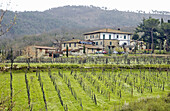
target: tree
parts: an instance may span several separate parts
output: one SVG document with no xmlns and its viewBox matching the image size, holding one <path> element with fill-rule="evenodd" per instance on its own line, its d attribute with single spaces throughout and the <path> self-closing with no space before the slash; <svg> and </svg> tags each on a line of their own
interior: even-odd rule
<svg viewBox="0 0 170 111">
<path fill-rule="evenodd" d="M 153 34 L 154 29 L 158 28 L 158 26 L 160 23 L 159 19 L 150 18 L 144 21 L 144 25 L 145 29 L 146 29 L 150 32 L 152 41 L 151 49 L 152 47 L 152 53 L 154 53 L 154 47 Z"/>
<path fill-rule="evenodd" d="M 83 47 L 83 53 L 85 54 L 86 53 L 85 50 L 85 44 Z"/>
<path fill-rule="evenodd" d="M 164 23 L 164 22 L 163 18 L 161 18 L 161 23 L 160 21 L 161 25 Z"/>
<path fill-rule="evenodd" d="M 165 43 L 166 51 L 169 51 L 169 47 L 170 37 L 170 23 L 162 23 L 161 28 L 163 30 L 165 37 L 165 42 L 164 40 Z"/>
<path fill-rule="evenodd" d="M 117 50 L 118 54 L 121 54 L 122 51 L 123 53 L 124 49 L 120 47 L 116 47 L 115 50 L 116 52 Z"/>
<path fill-rule="evenodd" d="M 68 46 L 66 46 L 66 55 L 68 58 Z"/>
<path fill-rule="evenodd" d="M 139 25 L 138 26 L 136 29 L 137 34 L 139 32 L 144 32 L 144 35 L 142 37 L 149 42 L 150 42 L 150 39 L 152 44 L 151 43 L 152 54 L 154 51 L 154 36 L 156 36 L 156 34 L 154 34 L 155 30 L 156 32 L 160 23 L 159 19 L 155 19 L 150 17 L 149 19 L 143 19 L 143 22 Z"/>
<path fill-rule="evenodd" d="M 139 39 L 139 35 L 136 33 L 134 33 L 132 39 L 135 40 Z"/>
<path fill-rule="evenodd" d="M 9 18 L 5 18 L 5 16 L 8 11 L 7 8 L 5 11 L 4 9 L 0 9 L 0 37 L 8 32 L 9 32 L 9 31 L 13 26 L 16 22 L 16 14 L 13 16 L 15 17 L 10 20 Z M 5 57 L 6 59 L 6 54 L 2 54 L 4 53 L 0 54 L 1 59 L 4 60 Z M 5 48 L 0 48 L 0 50 L 4 49 Z M 9 4 L 11 3 L 7 4 L 7 6 L 11 5 Z M 3 44 L 6 46 L 7 46 L 7 44 Z M 1 8 L 2 4 L 0 3 L 1 4 L 0 7 Z"/>
<path fill-rule="evenodd" d="M 55 42 L 52 43 L 55 44 L 55 48 L 56 46 L 59 50 L 60 53 L 62 48 L 62 43 L 64 42 L 65 38 L 63 37 L 60 38 L 56 36 L 56 33 L 55 35 L 56 39 L 55 37 Z"/>
<path fill-rule="evenodd" d="M 3 24 L 3 22 L 5 15 L 6 14 L 8 10 L 5 10 L 1 9 L 0 16 L 0 36 L 1 36 L 7 33 L 13 26 L 16 22 L 16 13 L 13 19 L 7 22 L 10 22 L 8 23 Z"/>
</svg>

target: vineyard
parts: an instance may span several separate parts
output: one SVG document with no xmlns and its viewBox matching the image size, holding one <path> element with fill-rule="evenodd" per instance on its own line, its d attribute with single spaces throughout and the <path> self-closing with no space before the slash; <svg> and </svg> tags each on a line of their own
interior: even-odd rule
<svg viewBox="0 0 170 111">
<path fill-rule="evenodd" d="M 117 65 L 122 64 L 135 65 L 146 64 L 144 65 L 151 64 L 170 64 L 170 56 L 164 56 L 166 57 L 158 56 L 146 56 L 140 55 L 132 57 L 128 57 L 128 55 L 123 55 L 125 56 L 94 56 L 80 57 L 74 56 L 76 57 L 71 57 L 67 58 L 63 57 L 59 58 L 41 58 L 38 60 L 34 59 L 30 59 L 29 62 L 32 63 L 61 63 L 82 64 L 113 64 Z M 14 60 L 15 63 L 24 63 L 28 62 L 27 58 L 22 58 Z M 8 60 L 7 63 L 8 63 L 12 62 Z M 0 62 L 2 62 L 1 60 Z"/>
<path fill-rule="evenodd" d="M 0 109 L 4 109 L 11 104 L 14 111 L 23 110 L 35 110 L 33 111 L 42 110 L 70 111 L 89 110 L 97 110 L 95 111 L 107 110 L 111 111 L 116 110 L 120 110 L 126 105 L 130 102 L 135 101 L 139 101 L 143 98 L 157 98 L 161 96 L 167 95 L 170 91 L 170 79 L 168 70 L 164 70 L 160 68 L 158 70 L 152 69 L 131 69 L 115 68 L 107 69 L 103 68 L 99 69 L 93 68 L 74 68 L 70 69 L 66 68 L 50 68 L 45 69 L 40 69 L 38 68 L 32 71 L 25 70 L 23 71 L 3 72 L 0 76 L 0 102 L 5 103 L 2 105 L 0 105 Z"/>
</svg>

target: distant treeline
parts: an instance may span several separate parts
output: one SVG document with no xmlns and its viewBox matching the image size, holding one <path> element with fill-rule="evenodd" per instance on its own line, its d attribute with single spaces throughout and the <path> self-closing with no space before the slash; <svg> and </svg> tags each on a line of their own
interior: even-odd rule
<svg viewBox="0 0 170 111">
<path fill-rule="evenodd" d="M 91 6 L 67 6 L 63 7 L 60 7 L 47 10 L 43 12 L 34 11 L 30 12 L 17 12 L 17 18 L 16 23 L 12 29 L 7 34 L 2 37 L 1 36 L 0 45 L 1 50 L 5 47 L 15 46 L 17 48 L 23 48 L 24 46 L 31 45 L 45 45 L 52 46 L 52 42 L 57 38 L 59 38 L 64 37 L 66 41 L 67 40 L 74 38 L 78 38 L 83 39 L 82 33 L 103 28 L 111 28 L 115 29 L 119 28 L 124 31 L 133 32 L 135 28 L 141 22 L 143 18 L 147 18 L 152 17 L 157 19 L 161 19 L 162 17 L 166 22 L 170 17 L 168 13 L 169 12 L 163 13 L 144 13 L 140 11 L 139 12 L 121 11 L 115 10 L 117 9 L 111 10 L 107 10 L 102 8 Z M 16 13 L 8 11 L 6 14 L 2 25 L 3 25 L 7 24 L 5 22 L 9 21 L 14 15 Z M 12 40 L 7 39 L 12 37 Z"/>
</svg>

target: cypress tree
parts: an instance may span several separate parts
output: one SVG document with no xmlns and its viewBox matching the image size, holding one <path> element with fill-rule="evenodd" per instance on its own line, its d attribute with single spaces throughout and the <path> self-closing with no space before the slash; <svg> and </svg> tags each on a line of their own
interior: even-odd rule
<svg viewBox="0 0 170 111">
<path fill-rule="evenodd" d="M 83 53 L 85 54 L 86 53 L 85 50 L 85 44 L 83 47 Z"/>
<path fill-rule="evenodd" d="M 161 18 L 161 24 L 165 23 L 164 22 L 163 18 Z"/>
<path fill-rule="evenodd" d="M 170 20 L 168 20 L 168 23 L 170 23 Z"/>
<path fill-rule="evenodd" d="M 66 46 L 66 55 L 68 58 L 68 46 Z"/>
</svg>

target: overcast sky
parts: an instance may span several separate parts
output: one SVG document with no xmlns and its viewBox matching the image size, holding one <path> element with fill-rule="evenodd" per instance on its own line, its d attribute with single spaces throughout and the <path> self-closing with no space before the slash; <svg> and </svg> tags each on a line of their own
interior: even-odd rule
<svg viewBox="0 0 170 111">
<path fill-rule="evenodd" d="M 122 11 L 129 10 L 131 11 L 142 10 L 147 12 L 152 10 L 165 11 L 170 11 L 170 0 L 0 0 L 0 7 L 7 8 L 14 11 L 41 11 L 48 10 L 48 9 L 62 6 L 69 5 L 82 5 L 89 6 L 91 5 L 101 7 L 106 7 L 109 9 L 117 9 Z M 11 1 L 11 2 L 10 6 L 6 6 L 7 2 L 5 1 Z"/>
</svg>

